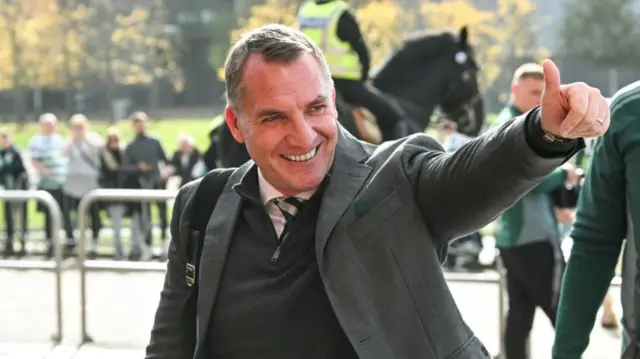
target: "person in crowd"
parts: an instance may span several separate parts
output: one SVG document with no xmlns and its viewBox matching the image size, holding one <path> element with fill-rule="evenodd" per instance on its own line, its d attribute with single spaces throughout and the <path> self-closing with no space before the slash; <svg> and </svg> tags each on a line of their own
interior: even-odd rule
<svg viewBox="0 0 640 359">
<path fill-rule="evenodd" d="M 136 137 L 125 147 L 125 154 L 124 169 L 128 172 L 124 184 L 125 188 L 138 189 L 157 189 L 161 178 L 160 166 L 168 164 L 167 157 L 160 141 L 156 138 L 147 134 L 148 116 L 143 112 L 135 112 L 129 117 Z M 132 239 L 136 244 L 129 256 L 129 260 L 147 260 L 151 258 L 151 248 L 144 248 L 137 243 L 141 238 L 147 245 L 151 245 L 151 236 L 152 232 L 150 206 L 139 202 L 129 203 L 132 214 Z M 166 213 L 161 213 L 161 221 L 164 216 L 166 222 Z M 165 223 L 161 223 L 161 227 L 166 227 Z"/>
<path fill-rule="evenodd" d="M 73 114 L 69 120 L 70 135 L 62 150 L 63 155 L 68 158 L 68 168 L 65 182 L 63 186 L 63 208 L 64 228 L 68 238 L 73 238 L 75 225 L 72 219 L 72 213 L 78 214 L 78 206 L 82 198 L 89 192 L 99 188 L 98 180 L 100 175 L 100 152 L 104 144 L 101 136 L 94 132 L 90 132 L 90 124 L 86 116 L 82 114 Z M 95 202 L 90 206 L 89 213 L 92 235 L 92 244 L 87 254 L 92 258 L 97 255 L 98 240 L 101 227 L 100 210 L 101 203 Z"/>
<path fill-rule="evenodd" d="M 125 174 L 122 168 L 124 157 L 124 146 L 119 131 L 114 127 L 109 127 L 106 133 L 106 142 L 100 153 L 100 161 L 101 174 L 99 183 L 101 188 L 122 188 Z M 113 232 L 114 260 L 124 260 L 126 259 L 121 238 L 122 226 L 122 221 L 124 217 L 125 209 L 122 202 L 110 202 L 105 204 L 109 215 Z M 132 251 L 141 252 L 140 241 L 132 241 Z"/>
<path fill-rule="evenodd" d="M 27 171 L 23 162 L 21 153 L 13 143 L 11 133 L 6 129 L 0 129 L 0 185 L 6 190 L 26 190 L 29 186 L 29 180 Z M 15 255 L 22 258 L 26 253 L 26 240 L 28 232 L 28 225 L 27 208 L 26 203 L 21 203 L 6 201 L 4 203 L 4 217 L 6 229 L 6 240 L 2 254 L 6 258 Z M 14 215 L 18 209 L 20 221 L 20 230 L 19 237 L 20 247 L 19 251 L 15 251 L 14 242 L 16 233 Z"/>
<path fill-rule="evenodd" d="M 32 137 L 28 145 L 28 153 L 31 159 L 32 165 L 38 177 L 37 188 L 47 192 L 52 196 L 61 208 L 63 208 L 63 193 L 62 188 L 66 180 L 68 161 L 66 157 L 63 153 L 63 149 L 65 145 L 65 140 L 63 136 L 56 132 L 57 118 L 53 113 L 46 113 L 39 116 L 40 132 Z M 52 239 L 54 236 L 52 229 L 52 221 L 49 208 L 45 204 L 38 202 L 38 211 L 44 215 L 45 229 L 46 236 L 48 243 L 45 256 L 48 258 L 53 258 L 53 250 Z M 67 236 L 67 241 L 63 252 L 65 256 L 71 255 L 76 244 L 73 236 Z"/>
<path fill-rule="evenodd" d="M 599 306 L 608 290 L 623 248 L 621 300 L 623 309 L 622 322 L 623 333 L 621 359 L 637 359 L 640 355 L 638 303 L 640 303 L 637 251 L 640 230 L 640 81 L 636 81 L 619 90 L 611 99 L 611 130 L 596 142 L 591 160 L 579 199 L 575 222 L 571 234 L 573 242 L 566 272 L 562 284 L 553 352 L 553 359 L 580 359 L 587 347 Z"/>
<path fill-rule="evenodd" d="M 195 146 L 195 139 L 190 135 L 186 133 L 181 133 L 178 138 L 178 150 L 174 152 L 172 158 L 165 174 L 165 178 L 176 175 L 180 178 L 179 188 L 183 186 L 187 183 L 204 175 L 207 169 L 205 165 L 201 154 Z"/>
<path fill-rule="evenodd" d="M 566 182 L 576 183 L 581 179 L 573 167 L 562 167 L 557 169 L 536 186 L 513 206 L 506 210 L 499 218 L 496 239 L 496 245 L 507 273 L 507 289 L 509 301 L 505 333 L 505 355 L 507 359 L 523 359 L 527 357 L 527 343 L 533 324 L 536 308 L 540 307 L 555 325 L 557 296 L 565 263 L 560 244 L 559 219 L 564 222 L 572 219 L 557 216 L 551 193 L 562 186 Z M 538 64 L 528 63 L 519 67 L 514 73 L 509 104 L 501 111 L 496 121 L 500 126 L 510 122 L 523 114 L 540 105 L 545 86 L 544 69 Z M 570 212 L 565 211 L 558 214 L 570 216 Z"/>
<path fill-rule="evenodd" d="M 302 32 L 274 23 L 245 33 L 231 48 L 225 65 L 226 121 L 236 141 L 244 143 L 253 161 L 231 171 L 214 171 L 203 180 L 184 185 L 176 197 L 171 226 L 171 239 L 167 271 L 145 358 L 210 358 L 405 359 L 426 358 L 489 359 L 488 351 L 463 320 L 442 274 L 441 262 L 450 242 L 487 224 L 585 146 L 581 138 L 602 136 L 609 126 L 609 107 L 597 90 L 582 84 L 560 85 L 560 72 L 552 61 L 544 61 L 545 85 L 542 104 L 491 133 L 476 138 L 453 153 L 445 153 L 440 143 L 422 133 L 376 146 L 356 140 L 338 122 L 331 72 L 320 48 Z M 194 218 L 209 219 L 202 231 L 191 231 Z M 215 197 L 215 181 L 223 185 L 219 197 Z M 215 205 L 212 214 L 201 212 Z M 195 245 L 202 253 L 192 253 Z"/>
</svg>

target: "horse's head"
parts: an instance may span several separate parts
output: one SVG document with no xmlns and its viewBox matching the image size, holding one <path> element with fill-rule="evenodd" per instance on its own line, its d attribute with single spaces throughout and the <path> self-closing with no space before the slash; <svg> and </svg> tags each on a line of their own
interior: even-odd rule
<svg viewBox="0 0 640 359">
<path fill-rule="evenodd" d="M 441 31 L 417 35 L 406 41 L 401 49 L 382 66 L 374 78 L 374 85 L 382 90 L 410 103 L 407 107 L 418 110 L 423 125 L 427 126 L 431 114 L 437 105 L 444 117 L 455 122 L 458 126 L 458 131 L 467 135 L 475 136 L 479 133 L 484 123 L 485 117 L 483 105 L 477 79 L 479 68 L 473 49 L 469 41 L 468 29 L 465 25 L 457 34 Z"/>
</svg>

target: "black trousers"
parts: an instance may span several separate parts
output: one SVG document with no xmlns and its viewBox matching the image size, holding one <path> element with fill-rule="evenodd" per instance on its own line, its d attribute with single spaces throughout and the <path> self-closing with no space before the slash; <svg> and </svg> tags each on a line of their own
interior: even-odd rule
<svg viewBox="0 0 640 359">
<path fill-rule="evenodd" d="M 366 86 L 363 82 L 354 80 L 334 79 L 334 83 L 337 90 L 344 99 L 349 103 L 364 107 L 370 111 L 375 117 L 384 141 L 392 140 L 396 139 L 397 125 L 403 121 L 404 117 L 402 110 L 398 108 L 381 93 L 374 88 Z"/>
<path fill-rule="evenodd" d="M 49 208 L 41 203 L 38 203 L 38 211 L 44 215 L 45 223 L 45 231 L 48 243 L 48 254 L 50 255 L 52 252 L 52 245 L 51 241 L 53 237 L 53 233 L 52 224 L 51 214 Z M 60 207 L 64 213 L 64 197 L 62 189 L 42 189 L 52 195 Z M 67 247 L 71 248 L 75 246 L 75 242 L 72 238 L 68 238 L 67 243 Z"/>
<path fill-rule="evenodd" d="M 67 195 L 63 195 L 63 213 L 64 229 L 68 239 L 73 239 L 74 237 L 73 233 L 74 227 L 71 219 L 72 213 L 75 213 L 77 219 L 78 211 L 78 206 L 81 199 Z M 100 202 L 95 202 L 90 205 L 89 213 L 92 235 L 94 242 L 99 238 L 99 233 L 102 226 L 100 215 Z"/>
<path fill-rule="evenodd" d="M 141 204 L 147 207 L 146 208 L 147 220 L 149 224 L 145 239 L 145 243 L 148 245 L 152 244 L 153 235 L 152 232 L 153 228 L 153 224 L 151 212 L 151 204 L 153 204 L 157 207 L 159 215 L 160 224 L 161 238 L 162 242 L 167 240 L 168 221 L 168 217 L 167 204 L 165 200 L 155 201 L 155 202 Z M 166 189 L 166 182 L 158 182 L 153 185 L 152 189 Z"/>
<path fill-rule="evenodd" d="M 554 286 L 561 279 L 565 264 L 563 257 L 559 247 L 555 247 L 548 241 L 507 248 L 500 248 L 500 253 L 507 272 L 507 289 L 509 300 L 505 338 L 505 353 L 507 359 L 527 359 L 526 348 L 526 343 L 532 329 L 536 307 L 541 308 L 555 327 L 559 286 Z"/>
</svg>

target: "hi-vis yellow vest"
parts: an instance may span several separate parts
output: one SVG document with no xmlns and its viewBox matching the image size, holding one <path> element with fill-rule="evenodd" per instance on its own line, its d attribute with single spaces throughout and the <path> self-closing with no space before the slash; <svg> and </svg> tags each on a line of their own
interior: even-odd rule
<svg viewBox="0 0 640 359">
<path fill-rule="evenodd" d="M 337 34 L 337 26 L 338 20 L 344 11 L 349 11 L 349 6 L 344 0 L 335 0 L 320 4 L 316 4 L 314 0 L 309 0 L 300 9 L 298 13 L 298 28 L 319 46 L 323 53 L 331 71 L 333 77 L 352 80 L 360 80 L 361 76 L 361 67 L 358 56 L 351 48 L 349 44 L 340 40 Z"/>
</svg>

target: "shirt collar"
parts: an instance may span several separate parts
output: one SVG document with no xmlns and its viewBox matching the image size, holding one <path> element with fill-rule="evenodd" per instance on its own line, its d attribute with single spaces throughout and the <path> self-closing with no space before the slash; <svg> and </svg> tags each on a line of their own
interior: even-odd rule
<svg viewBox="0 0 640 359">
<path fill-rule="evenodd" d="M 275 198 L 284 197 L 284 195 L 269 183 L 264 177 L 260 169 L 258 167 L 258 179 L 261 201 L 266 205 L 267 203 Z M 294 197 L 305 200 L 307 200 L 311 198 L 315 192 L 315 190 L 310 190 L 312 191 L 307 191 L 296 194 Z"/>
</svg>

